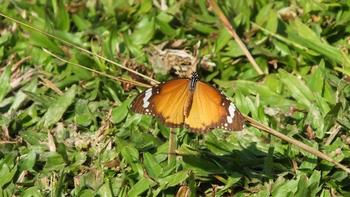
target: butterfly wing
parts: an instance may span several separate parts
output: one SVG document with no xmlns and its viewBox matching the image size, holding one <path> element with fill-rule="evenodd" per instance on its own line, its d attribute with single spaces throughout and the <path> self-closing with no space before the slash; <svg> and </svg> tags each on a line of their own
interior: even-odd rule
<svg viewBox="0 0 350 197">
<path fill-rule="evenodd" d="M 137 97 L 135 99 L 132 104 L 132 110 L 137 113 L 152 115 L 158 118 L 169 127 L 178 127 L 183 125 L 184 121 L 184 108 L 187 104 L 188 98 L 190 93 L 189 88 L 189 79 L 174 79 L 176 80 L 171 80 L 157 86 L 148 89 L 141 94 Z"/>
<path fill-rule="evenodd" d="M 185 125 L 194 131 L 202 133 L 209 131 L 215 128 L 219 128 L 224 129 L 229 131 L 238 130 L 242 130 L 244 121 L 243 117 L 233 104 L 222 94 L 215 88 L 203 82 L 198 81 L 193 97 L 192 104 L 189 114 L 185 119 Z"/>
</svg>

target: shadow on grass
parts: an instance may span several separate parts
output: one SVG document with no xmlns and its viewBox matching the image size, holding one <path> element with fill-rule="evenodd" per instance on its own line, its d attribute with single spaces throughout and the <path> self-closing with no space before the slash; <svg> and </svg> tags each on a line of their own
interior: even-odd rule
<svg viewBox="0 0 350 197">
<path fill-rule="evenodd" d="M 292 162 L 287 157 L 279 158 L 273 156 L 274 152 L 273 146 L 268 152 L 264 152 L 258 149 L 255 143 L 251 143 L 248 147 L 241 150 L 233 150 L 227 154 L 217 155 L 207 149 L 196 150 L 196 154 L 186 154 L 182 155 L 183 162 L 185 163 L 185 166 L 197 173 L 204 176 L 209 175 L 221 175 L 245 177 L 252 179 L 257 179 L 263 182 L 275 177 L 282 172 L 287 174 L 292 172 Z M 216 148 L 220 149 L 220 145 L 210 144 Z M 318 162 L 315 159 L 313 162 Z"/>
</svg>

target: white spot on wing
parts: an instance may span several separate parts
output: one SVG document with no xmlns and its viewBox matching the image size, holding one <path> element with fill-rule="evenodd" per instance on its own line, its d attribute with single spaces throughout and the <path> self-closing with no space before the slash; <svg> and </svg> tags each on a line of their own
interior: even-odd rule
<svg viewBox="0 0 350 197">
<path fill-rule="evenodd" d="M 230 103 L 230 105 L 228 109 L 229 113 L 229 115 L 227 117 L 227 122 L 230 124 L 232 124 L 234 116 L 234 115 L 236 108 L 233 103 Z"/>
<path fill-rule="evenodd" d="M 143 108 L 147 108 L 149 105 L 150 104 L 149 99 L 152 95 L 152 88 L 150 88 L 146 90 L 145 95 L 143 99 Z"/>
</svg>

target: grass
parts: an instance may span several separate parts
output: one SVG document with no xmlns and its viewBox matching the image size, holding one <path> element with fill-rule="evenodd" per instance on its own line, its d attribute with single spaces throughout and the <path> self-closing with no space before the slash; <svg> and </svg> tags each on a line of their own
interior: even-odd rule
<svg viewBox="0 0 350 197">
<path fill-rule="evenodd" d="M 311 1 L 298 1 L 291 3 L 284 1 L 218 1 L 219 5 L 257 63 L 258 68 L 252 65 L 215 13 L 206 1 L 170 1 L 164 4 L 160 1 L 86 1 L 4 1 L 0 5 L 0 14 L 19 20 L 25 24 L 16 23 L 8 18 L 0 17 L 0 126 L 0 191 L 1 196 L 173 196 L 314 196 L 348 196 L 350 191 L 348 173 L 333 164 L 247 124 L 243 131 L 226 133 L 218 129 L 203 135 L 197 135 L 184 129 L 175 129 L 178 146 L 176 160 L 167 161 L 169 129 L 152 117 L 134 114 L 128 108 L 135 96 L 147 86 L 176 77 L 176 73 L 189 69 L 192 61 L 201 58 L 198 69 L 201 80 L 215 85 L 231 98 L 242 113 L 284 134 L 325 153 L 334 160 L 348 167 L 350 159 L 349 142 L 349 104 L 350 92 L 349 27 L 350 3 L 343 1 L 325 1 L 318 3 Z"/>
</svg>

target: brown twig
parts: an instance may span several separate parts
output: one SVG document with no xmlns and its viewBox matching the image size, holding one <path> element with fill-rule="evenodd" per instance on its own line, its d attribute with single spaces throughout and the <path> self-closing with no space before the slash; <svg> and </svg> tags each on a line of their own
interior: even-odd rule
<svg viewBox="0 0 350 197">
<path fill-rule="evenodd" d="M 56 84 L 49 80 L 41 76 L 38 77 L 41 79 L 43 85 L 51 89 L 59 95 L 63 95 L 64 93 L 58 88 Z"/>
<path fill-rule="evenodd" d="M 279 138 L 300 148 L 320 158 L 330 162 L 334 164 L 337 167 L 345 171 L 349 174 L 350 174 L 350 169 L 347 167 L 334 160 L 329 156 L 324 153 L 309 146 L 297 140 L 283 134 L 273 129 L 258 122 L 252 118 L 248 116 L 244 115 L 245 119 L 253 126 L 256 128 L 266 132 Z"/>
<path fill-rule="evenodd" d="M 56 152 L 56 148 L 57 150 L 54 137 L 49 129 L 48 131 L 47 131 L 48 135 L 48 140 L 47 145 L 49 149 L 50 152 Z"/>
<path fill-rule="evenodd" d="M 247 48 L 240 38 L 236 32 L 233 28 L 231 24 L 226 17 L 220 8 L 217 4 L 215 0 L 208 0 L 208 1 L 210 5 L 225 27 L 237 43 L 253 67 L 259 75 L 265 74 L 256 62 Z"/>
<path fill-rule="evenodd" d="M 1 125 L 3 135 L 0 137 L 6 141 L 10 139 L 11 139 L 9 132 L 8 127 L 4 125 Z"/>
<path fill-rule="evenodd" d="M 330 134 L 325 143 L 325 145 L 330 145 L 332 141 L 333 141 L 335 137 L 339 132 L 341 128 L 341 125 L 337 123 L 330 129 Z"/>
<path fill-rule="evenodd" d="M 16 141 L 12 141 L 4 140 L 0 140 L 0 144 L 17 144 L 20 142 Z"/>
</svg>

